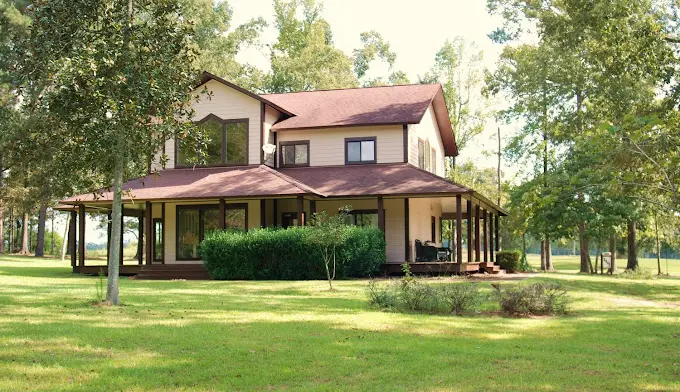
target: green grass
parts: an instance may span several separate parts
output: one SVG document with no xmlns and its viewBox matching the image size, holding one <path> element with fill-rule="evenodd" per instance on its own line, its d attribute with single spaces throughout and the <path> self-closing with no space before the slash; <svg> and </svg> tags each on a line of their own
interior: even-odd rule
<svg viewBox="0 0 680 392">
<path fill-rule="evenodd" d="M 364 292 L 367 281 L 336 281 L 337 290 L 329 293 L 326 282 L 206 282 L 121 280 L 122 308 L 91 306 L 98 278 L 71 275 L 69 268 L 53 260 L 0 256 L 0 390 L 62 390 L 189 391 L 236 390 L 448 391 L 680 391 L 680 279 L 632 280 L 564 273 L 539 274 L 530 280 L 558 280 L 568 286 L 575 301 L 570 317 L 509 319 L 492 315 L 465 317 L 400 314 L 376 311 L 365 306 Z M 556 258 L 558 270 L 572 262 Z"/>
<path fill-rule="evenodd" d="M 553 263 L 556 270 L 563 272 L 578 272 L 580 269 L 580 260 L 579 256 L 553 256 Z M 669 273 L 672 276 L 680 277 L 680 260 L 672 259 L 667 260 L 662 258 L 661 261 L 662 273 L 665 274 Z M 658 273 L 657 260 L 648 258 L 639 258 L 639 264 L 641 268 L 649 269 L 655 275 Z M 540 255 L 528 254 L 527 257 L 530 265 L 536 268 L 540 268 Z M 617 268 L 622 271 L 626 268 L 627 263 L 627 259 L 623 259 L 617 258 Z M 593 264 L 595 263 L 595 257 L 591 255 Z M 600 269 L 598 260 L 598 272 Z"/>
</svg>

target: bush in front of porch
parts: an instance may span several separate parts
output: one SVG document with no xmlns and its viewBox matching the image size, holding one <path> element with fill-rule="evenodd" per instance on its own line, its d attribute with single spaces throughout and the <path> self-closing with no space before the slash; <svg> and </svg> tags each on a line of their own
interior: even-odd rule
<svg viewBox="0 0 680 392">
<path fill-rule="evenodd" d="M 200 246 L 200 254 L 209 273 L 215 280 L 297 280 L 326 279 L 326 274 L 320 250 L 308 238 L 314 227 L 292 227 L 287 229 L 256 229 L 246 232 L 220 231 L 209 234 Z M 380 272 L 380 267 L 385 261 L 385 250 L 386 246 L 383 234 L 378 228 L 347 226 L 343 228 L 343 243 L 337 250 L 338 263 L 337 278 L 365 277 L 374 276 Z"/>
</svg>

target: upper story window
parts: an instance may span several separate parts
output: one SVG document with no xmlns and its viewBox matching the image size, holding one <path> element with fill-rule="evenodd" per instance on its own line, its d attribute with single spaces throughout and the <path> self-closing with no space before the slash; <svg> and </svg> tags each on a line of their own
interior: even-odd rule
<svg viewBox="0 0 680 392">
<path fill-rule="evenodd" d="M 425 160 L 424 169 L 428 171 L 431 171 L 431 160 L 430 149 L 431 151 L 429 140 L 425 140 L 424 150 Z"/>
<path fill-rule="evenodd" d="M 280 166 L 283 167 L 309 166 L 309 140 L 305 141 L 300 141 L 280 142 Z"/>
<path fill-rule="evenodd" d="M 345 139 L 345 160 L 346 164 L 376 163 L 376 154 L 377 137 L 363 137 L 361 138 L 349 138 Z"/>
<path fill-rule="evenodd" d="M 422 169 L 426 168 L 425 167 L 425 143 L 422 139 L 418 139 L 418 167 Z"/>
<path fill-rule="evenodd" d="M 196 124 L 203 132 L 205 148 L 205 156 L 200 159 L 198 153 L 198 146 L 192 141 L 178 140 L 176 146 L 175 167 L 186 167 L 195 165 L 208 166 L 247 165 L 248 131 L 248 119 L 225 120 L 211 114 Z"/>
</svg>

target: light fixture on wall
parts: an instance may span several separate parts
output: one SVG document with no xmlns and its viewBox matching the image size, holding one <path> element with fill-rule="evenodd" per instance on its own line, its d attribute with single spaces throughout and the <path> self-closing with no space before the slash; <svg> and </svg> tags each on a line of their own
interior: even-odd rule
<svg viewBox="0 0 680 392">
<path fill-rule="evenodd" d="M 270 156 L 274 154 L 276 150 L 276 145 L 272 144 L 264 144 L 262 147 L 262 149 L 265 155 L 264 156 L 264 161 L 267 161 L 269 157 Z"/>
</svg>

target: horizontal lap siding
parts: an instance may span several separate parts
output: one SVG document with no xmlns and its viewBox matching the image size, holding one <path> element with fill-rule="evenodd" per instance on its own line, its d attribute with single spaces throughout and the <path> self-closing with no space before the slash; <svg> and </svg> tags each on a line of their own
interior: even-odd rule
<svg viewBox="0 0 680 392">
<path fill-rule="evenodd" d="M 345 164 L 345 138 L 362 137 L 377 137 L 377 163 L 392 163 L 403 162 L 403 125 L 395 126 L 353 127 L 342 127 L 323 129 L 289 130 L 278 131 L 278 142 L 305 140 L 310 140 L 310 166 L 332 166 Z"/>
<path fill-rule="evenodd" d="M 263 131 L 264 132 L 263 139 L 263 144 L 274 144 L 274 134 L 271 130 L 272 125 L 277 121 L 281 114 L 281 113 L 267 105 L 265 108 L 265 117 Z M 264 163 L 272 168 L 274 165 L 274 159 L 277 154 L 271 154 Z"/>
<path fill-rule="evenodd" d="M 419 163 L 418 160 L 418 139 L 429 140 L 430 147 L 435 149 L 437 156 L 437 161 L 435 173 L 443 177 L 444 173 L 444 150 L 440 132 L 432 106 L 431 104 L 419 124 L 409 125 L 409 163 L 417 167 Z"/>
<path fill-rule="evenodd" d="M 439 243 L 440 230 L 439 225 L 442 211 L 440 198 L 409 198 L 409 235 L 412 260 L 415 260 L 415 240 L 430 241 L 432 236 L 431 229 L 431 218 L 433 215 L 436 219 L 435 224 L 435 241 Z"/>
<path fill-rule="evenodd" d="M 404 241 L 404 225 L 405 221 L 404 212 L 404 204 L 403 199 L 384 199 L 385 219 L 386 259 L 387 263 L 403 263 L 405 246 Z M 317 201 L 317 212 L 325 211 L 330 214 L 336 214 L 338 209 L 347 205 L 356 210 L 370 210 L 377 209 L 377 198 L 375 199 Z"/>
</svg>

